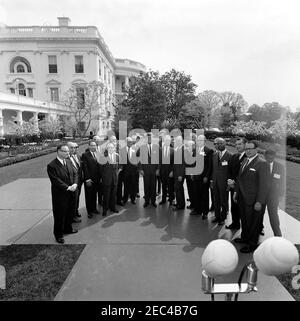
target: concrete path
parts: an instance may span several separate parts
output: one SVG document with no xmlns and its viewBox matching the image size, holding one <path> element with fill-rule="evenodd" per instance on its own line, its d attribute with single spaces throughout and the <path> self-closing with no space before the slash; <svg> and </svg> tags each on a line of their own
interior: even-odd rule
<svg viewBox="0 0 300 321">
<path fill-rule="evenodd" d="M 201 217 L 189 216 L 189 210 L 174 212 L 166 205 L 155 208 L 151 207 L 144 209 L 142 196 L 135 205 L 128 204 L 117 213 L 104 218 L 100 214 L 91 219 L 87 218 L 82 191 L 80 204 L 83 222 L 76 225 L 80 233 L 64 237 L 67 244 L 86 244 L 85 248 L 55 299 L 58 300 L 210 300 L 210 297 L 201 292 L 201 256 L 207 244 L 216 238 L 231 239 L 236 236 L 229 231 L 212 223 L 210 214 L 208 221 L 202 221 Z M 0 245 L 19 244 L 56 244 L 52 234 L 53 222 L 51 207 L 50 182 L 47 178 L 29 178 L 14 181 L 0 187 Z M 259 274 L 258 283 L 259 292 L 241 296 L 239 300 L 294 300 L 275 277 L 269 277 Z M 280 215 L 283 235 L 294 243 L 300 243 L 300 222 L 289 215 L 281 211 Z M 243 266 L 251 260 L 252 254 L 240 254 L 240 261 L 235 273 L 217 280 L 217 282 L 236 282 Z M 265 220 L 265 238 L 272 236 L 267 214 Z M 216 300 L 223 300 L 224 296 L 217 296 Z M 142 187 L 142 179 L 139 186 Z"/>
</svg>

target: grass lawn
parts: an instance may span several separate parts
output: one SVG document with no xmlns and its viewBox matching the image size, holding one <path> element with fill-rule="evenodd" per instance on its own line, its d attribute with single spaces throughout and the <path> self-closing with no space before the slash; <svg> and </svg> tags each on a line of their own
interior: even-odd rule
<svg viewBox="0 0 300 321">
<path fill-rule="evenodd" d="M 293 289 L 292 284 L 292 280 L 296 275 L 300 273 L 300 271 L 298 268 L 297 274 L 287 273 L 276 277 L 278 278 L 278 279 L 281 283 L 294 298 L 296 301 L 300 301 L 300 289 Z M 300 254 L 300 244 L 296 245 L 296 246 Z M 298 281 L 298 285 L 300 285 L 299 280 Z M 300 262 L 299 263 L 300 265 Z"/>
<path fill-rule="evenodd" d="M 76 245 L 69 244 L 65 245 L 32 245 L 13 245 L 0 247 L 0 265 L 4 266 L 6 270 L 6 290 L 0 290 L 0 300 L 5 301 L 45 301 L 53 300 L 68 276 L 71 270 L 78 259 L 85 246 L 80 244 Z"/>
</svg>

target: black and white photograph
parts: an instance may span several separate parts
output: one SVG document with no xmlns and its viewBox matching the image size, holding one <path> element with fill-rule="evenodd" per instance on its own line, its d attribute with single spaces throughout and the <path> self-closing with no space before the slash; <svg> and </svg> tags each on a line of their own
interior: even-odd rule
<svg viewBox="0 0 300 321">
<path fill-rule="evenodd" d="M 153 317 L 200 317 L 202 303 L 210 301 L 300 301 L 300 29 L 300 2 L 296 0 L 80 0 L 0 0 L 0 304 L 9 301 L 80 301 L 99 303 L 96 317 L 142 318 Z"/>
</svg>

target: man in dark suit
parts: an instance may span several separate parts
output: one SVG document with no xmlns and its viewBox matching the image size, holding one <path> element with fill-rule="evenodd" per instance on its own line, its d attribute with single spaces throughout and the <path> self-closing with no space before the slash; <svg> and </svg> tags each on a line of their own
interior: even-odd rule
<svg viewBox="0 0 300 321">
<path fill-rule="evenodd" d="M 119 170 L 119 155 L 115 151 L 115 147 L 113 143 L 107 143 L 107 150 L 104 155 L 106 159 L 105 161 L 101 161 L 100 170 L 100 175 L 102 183 L 103 189 L 103 216 L 106 216 L 109 208 L 113 213 L 118 213 L 118 210 L 116 208 L 116 198 L 117 182 Z"/>
<path fill-rule="evenodd" d="M 72 142 L 68 142 L 67 147 L 68 145 L 70 156 L 70 158 L 73 168 L 77 174 L 78 178 L 78 184 L 77 188 L 75 192 L 76 196 L 76 209 L 75 214 L 73 220 L 74 223 L 78 223 L 81 222 L 80 216 L 81 218 L 81 216 L 78 210 L 79 208 L 79 204 L 81 189 L 83 182 L 83 176 L 81 158 L 77 153 L 78 147 L 77 143 Z"/>
<path fill-rule="evenodd" d="M 144 209 L 148 206 L 150 202 L 155 207 L 157 207 L 156 202 L 156 178 L 159 174 L 159 146 L 152 143 L 152 134 L 148 132 L 147 139 L 147 144 L 142 145 L 137 152 L 137 156 L 140 158 L 139 167 L 140 172 L 143 177 L 144 181 L 144 188 L 145 198 Z"/>
<path fill-rule="evenodd" d="M 127 203 L 129 196 L 132 204 L 136 204 L 136 177 L 138 174 L 138 165 L 136 155 L 136 153 L 133 147 L 134 142 L 132 138 L 131 137 L 127 137 L 127 143 L 126 150 L 124 154 L 119 156 L 125 158 L 122 162 L 122 168 L 124 184 L 124 189 L 123 204 Z"/>
<path fill-rule="evenodd" d="M 227 181 L 229 177 L 228 165 L 230 160 L 233 155 L 226 150 L 226 142 L 223 138 L 219 138 L 216 140 L 217 148 L 217 152 L 213 154 L 212 167 L 212 184 L 214 200 L 215 214 L 215 219 L 211 222 L 223 225 L 227 216 L 228 210 L 228 188 Z"/>
<path fill-rule="evenodd" d="M 97 209 L 97 193 L 99 188 L 100 180 L 100 166 L 97 160 L 96 151 L 96 143 L 93 141 L 89 141 L 89 149 L 81 156 L 82 162 L 83 173 L 84 179 L 85 197 L 87 213 L 89 218 L 93 218 L 93 214 L 99 214 L 99 211 Z"/>
<path fill-rule="evenodd" d="M 233 155 L 229 163 L 229 174 L 228 185 L 230 189 L 231 201 L 231 210 L 232 222 L 230 225 L 226 226 L 225 225 L 226 229 L 230 229 L 232 230 L 236 229 L 240 229 L 240 217 L 241 217 L 237 203 L 234 202 L 233 199 L 234 190 L 237 179 L 239 172 L 240 166 L 246 157 L 245 153 L 245 149 L 246 139 L 244 138 L 238 138 L 236 141 L 235 145 L 237 150 L 237 153 Z"/>
<path fill-rule="evenodd" d="M 174 158 L 174 153 L 173 149 L 170 145 L 171 141 L 171 136 L 166 134 L 163 138 L 162 145 L 159 152 L 160 159 L 159 166 L 159 174 L 161 179 L 162 185 L 162 199 L 160 203 L 159 204 L 161 205 L 166 203 L 167 199 L 167 195 L 169 195 L 169 199 L 168 200 L 171 205 L 174 198 L 174 178 L 170 177 L 170 172 L 171 174 Z"/>
<path fill-rule="evenodd" d="M 189 214 L 194 215 L 202 215 L 202 219 L 206 219 L 209 211 L 209 189 L 212 172 L 212 160 L 213 150 L 209 149 L 205 144 L 206 143 L 206 139 L 204 135 L 198 135 L 196 142 L 196 147 L 195 154 L 196 162 L 195 173 L 193 176 L 193 198 L 195 201 L 195 206 L 194 210 Z"/>
<path fill-rule="evenodd" d="M 69 159 L 69 148 L 65 145 L 59 145 L 57 148 L 57 158 L 47 165 L 47 172 L 51 182 L 52 204 L 54 220 L 54 234 L 55 238 L 58 243 L 64 243 L 63 235 L 68 234 L 77 233 L 77 230 L 73 229 L 72 224 L 76 206 L 76 192 L 78 184 L 78 177 L 76 171 L 74 171 Z"/>
<path fill-rule="evenodd" d="M 174 206 L 173 210 L 180 210 L 185 209 L 185 199 L 184 190 L 183 183 L 184 185 L 185 175 L 186 165 L 184 159 L 184 150 L 183 139 L 181 135 L 179 135 L 174 138 L 174 158 L 172 174 L 174 178 L 174 187 L 175 191 L 176 203 Z"/>
<path fill-rule="evenodd" d="M 279 219 L 278 212 L 279 201 L 284 197 L 285 191 L 285 170 L 284 165 L 275 160 L 276 155 L 276 151 L 272 148 L 268 148 L 265 152 L 265 158 L 267 162 L 269 169 L 269 177 L 270 183 L 269 189 L 267 195 L 266 204 L 263 205 L 262 211 L 264 216 L 266 207 L 267 207 L 270 223 L 275 237 L 276 236 L 282 236 Z"/>
<path fill-rule="evenodd" d="M 256 141 L 246 142 L 245 151 L 247 157 L 241 165 L 233 199 L 237 201 L 240 209 L 242 229 L 241 237 L 234 240 L 237 243 L 246 243 L 245 247 L 241 248 L 241 253 L 249 253 L 254 251 L 257 247 L 263 220 L 263 207 L 266 202 L 268 190 L 269 190 L 269 169 L 267 164 L 264 160 L 260 158 L 257 151 L 258 145 Z"/>
</svg>

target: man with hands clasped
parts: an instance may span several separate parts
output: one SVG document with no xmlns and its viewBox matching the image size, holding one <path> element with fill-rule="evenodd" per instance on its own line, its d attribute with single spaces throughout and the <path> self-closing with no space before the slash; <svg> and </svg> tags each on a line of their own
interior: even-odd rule
<svg viewBox="0 0 300 321">
<path fill-rule="evenodd" d="M 251 141 L 246 143 L 245 150 L 246 158 L 241 165 L 233 196 L 233 200 L 238 203 L 239 208 L 241 215 L 241 220 L 242 228 L 241 237 L 234 240 L 237 243 L 244 243 L 245 245 L 240 251 L 243 253 L 249 253 L 254 251 L 257 247 L 263 219 L 263 206 L 266 202 L 267 194 L 269 187 L 269 173 L 267 163 L 259 157 L 257 149 L 258 145 L 256 141 Z"/>
</svg>

